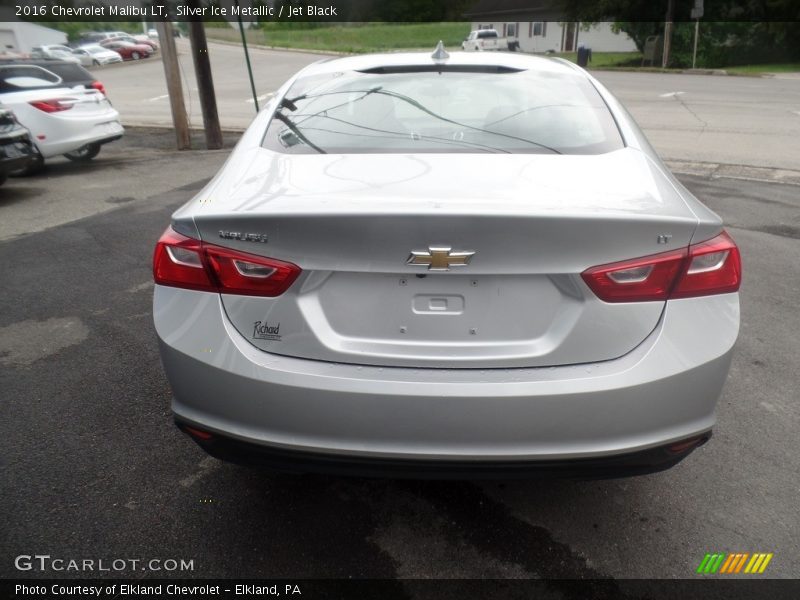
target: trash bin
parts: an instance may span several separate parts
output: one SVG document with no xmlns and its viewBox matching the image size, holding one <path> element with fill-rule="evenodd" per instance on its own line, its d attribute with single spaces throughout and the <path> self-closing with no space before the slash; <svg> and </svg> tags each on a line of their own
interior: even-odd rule
<svg viewBox="0 0 800 600">
<path fill-rule="evenodd" d="M 580 45 L 577 50 L 577 62 L 578 66 L 582 67 L 586 67 L 591 60 L 591 48 Z"/>
</svg>

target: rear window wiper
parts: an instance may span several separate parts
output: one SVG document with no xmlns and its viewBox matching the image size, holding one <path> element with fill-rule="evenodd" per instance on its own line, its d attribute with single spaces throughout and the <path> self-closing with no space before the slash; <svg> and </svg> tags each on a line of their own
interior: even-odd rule
<svg viewBox="0 0 800 600">
<path fill-rule="evenodd" d="M 274 113 L 274 117 L 286 125 L 299 140 L 318 152 L 324 154 L 327 152 L 309 140 L 291 120 L 290 118 L 277 111 Z"/>
</svg>

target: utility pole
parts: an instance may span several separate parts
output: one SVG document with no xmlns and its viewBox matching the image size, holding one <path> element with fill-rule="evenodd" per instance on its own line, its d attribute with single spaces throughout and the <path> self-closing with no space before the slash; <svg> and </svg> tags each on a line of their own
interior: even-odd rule
<svg viewBox="0 0 800 600">
<path fill-rule="evenodd" d="M 203 118 L 206 141 L 207 149 L 217 149 L 222 148 L 223 142 L 217 107 L 206 38 L 203 21 L 193 21 L 188 22 L 190 36 L 190 40 Z M 192 0 L 188 5 L 196 7 L 197 3 Z"/>
<path fill-rule="evenodd" d="M 172 23 L 165 21 L 158 21 L 156 25 L 159 36 L 160 47 L 170 101 L 173 123 L 176 135 L 177 149 L 182 150 L 190 149 L 191 143 L 189 125 L 184 100 L 180 74 L 180 70 L 174 38 Z"/>
<path fill-rule="evenodd" d="M 667 9 L 664 34 L 664 42 L 662 60 L 662 68 L 666 68 L 669 64 L 672 29 L 674 14 L 674 0 L 667 0 Z"/>
<path fill-rule="evenodd" d="M 692 69 L 696 69 L 696 60 L 699 32 L 699 22 L 704 13 L 704 5 L 703 0 L 695 0 L 695 5 L 691 12 L 691 18 L 695 20 L 695 29 L 693 50 Z"/>
</svg>

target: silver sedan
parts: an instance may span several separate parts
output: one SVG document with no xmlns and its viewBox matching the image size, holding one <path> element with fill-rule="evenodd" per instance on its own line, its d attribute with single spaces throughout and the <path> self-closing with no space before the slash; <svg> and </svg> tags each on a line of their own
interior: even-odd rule
<svg viewBox="0 0 800 600">
<path fill-rule="evenodd" d="M 178 425 L 214 457 L 286 469 L 379 475 L 498 476 L 541 474 L 600 477 L 653 472 L 674 465 L 709 439 L 739 326 L 740 256 L 722 221 L 672 177 L 620 103 L 588 73 L 563 60 L 502 53 L 448 53 L 438 52 L 358 56 L 322 61 L 305 68 L 283 86 L 253 122 L 216 178 L 176 212 L 154 251 L 154 319 Z"/>
</svg>

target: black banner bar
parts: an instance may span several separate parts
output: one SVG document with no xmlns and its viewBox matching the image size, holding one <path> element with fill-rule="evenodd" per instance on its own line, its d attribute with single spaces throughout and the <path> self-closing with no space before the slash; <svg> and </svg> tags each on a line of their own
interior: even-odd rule
<svg viewBox="0 0 800 600">
<path fill-rule="evenodd" d="M 4 20 L 11 18 L 45 22 L 63 21 L 80 22 L 192 21 L 233 22 L 240 17 L 245 21 L 264 23 L 421 22 L 463 21 L 468 22 L 542 21 L 599 22 L 618 21 L 663 22 L 667 16 L 668 0 L 427 0 L 423 2 L 408 0 L 239 0 L 200 0 L 196 2 L 187 0 L 2 0 Z M 701 4 L 703 22 L 800 22 L 800 3 L 795 0 L 775 0 L 768 2 L 754 2 L 747 0 L 672 0 L 671 21 L 690 22 Z"/>
<path fill-rule="evenodd" d="M 439 580 L 377 580 L 273 579 L 223 580 L 201 579 L 176 580 L 118 579 L 51 579 L 5 580 L 0 585 L 0 595 L 4 600 L 29 599 L 48 600 L 97 599 L 162 600 L 166 599 L 231 600 L 253 599 L 352 600 L 507 600 L 559 599 L 570 600 L 794 600 L 800 597 L 800 580 L 750 579 L 707 577 L 690 580 Z"/>
</svg>

